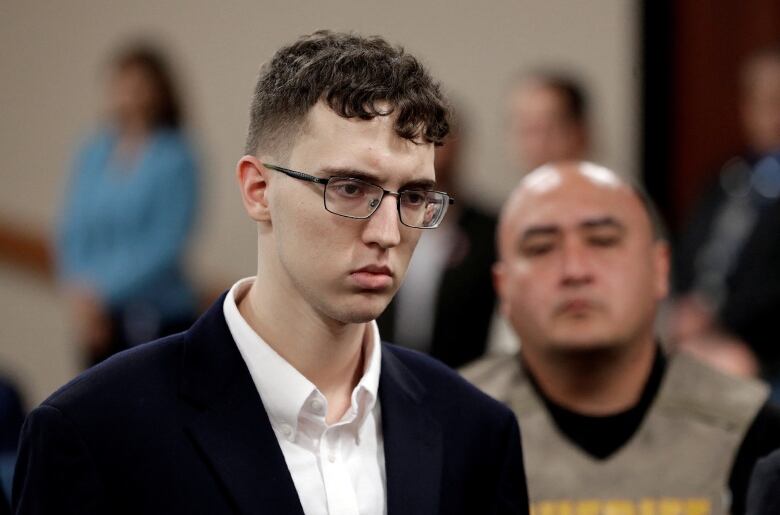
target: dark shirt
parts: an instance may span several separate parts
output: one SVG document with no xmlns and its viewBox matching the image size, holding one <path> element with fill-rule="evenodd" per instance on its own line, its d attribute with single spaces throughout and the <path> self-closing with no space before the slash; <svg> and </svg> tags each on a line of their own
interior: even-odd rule
<svg viewBox="0 0 780 515">
<path fill-rule="evenodd" d="M 0 515 L 6 515 L 11 513 L 10 508 L 10 504 L 6 498 L 5 494 L 2 488 L 0 488 Z"/>
<path fill-rule="evenodd" d="M 666 368 L 667 361 L 660 349 L 656 354 L 652 368 L 639 400 L 636 405 L 622 412 L 606 416 L 593 416 L 583 415 L 567 409 L 553 402 L 541 390 L 529 371 L 528 376 L 559 430 L 571 441 L 583 451 L 597 459 L 607 459 L 627 443 L 639 428 L 660 388 Z M 761 409 L 746 433 L 745 437 L 738 451 L 730 474 L 729 485 L 732 495 L 732 515 L 740 515 L 745 513 L 746 494 L 751 473 L 757 460 L 775 449 L 780 448 L 780 408 L 767 402 Z"/>
<path fill-rule="evenodd" d="M 0 453 L 16 452 L 21 427 L 25 416 L 20 397 L 17 391 L 11 383 L 0 378 Z"/>
</svg>

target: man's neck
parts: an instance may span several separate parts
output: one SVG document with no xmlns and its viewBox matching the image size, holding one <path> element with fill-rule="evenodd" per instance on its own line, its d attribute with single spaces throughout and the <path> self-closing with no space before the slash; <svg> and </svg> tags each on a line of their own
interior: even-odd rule
<svg viewBox="0 0 780 515">
<path fill-rule="evenodd" d="M 368 358 L 363 351 L 365 338 L 370 337 L 368 324 L 343 324 L 324 320 L 308 306 L 289 306 L 278 301 L 286 296 L 267 295 L 269 289 L 255 280 L 250 289 L 238 302 L 239 312 L 253 330 L 259 334 L 268 345 L 318 388 L 328 401 L 327 423 L 332 423 L 339 420 L 350 406 L 352 392 L 362 376 L 364 368 L 364 360 Z"/>
<path fill-rule="evenodd" d="M 644 342 L 630 346 L 606 348 L 583 351 L 546 350 L 540 353 L 529 352 L 527 348 L 522 351 L 522 358 L 525 366 L 529 369 L 542 392 L 553 402 L 572 411 L 585 415 L 598 416 L 608 415 L 624 411 L 632 407 L 638 402 L 652 368 L 656 346 L 651 338 Z"/>
</svg>

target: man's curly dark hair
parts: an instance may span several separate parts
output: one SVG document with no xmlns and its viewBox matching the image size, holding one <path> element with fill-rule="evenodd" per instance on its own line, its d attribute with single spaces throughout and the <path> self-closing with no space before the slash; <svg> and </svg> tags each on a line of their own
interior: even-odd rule
<svg viewBox="0 0 780 515">
<path fill-rule="evenodd" d="M 300 129 L 310 109 L 321 100 L 342 117 L 368 120 L 378 116 L 396 114 L 395 130 L 399 137 L 439 145 L 449 131 L 449 107 L 438 86 L 420 62 L 398 46 L 393 46 L 379 36 L 364 37 L 356 35 L 322 30 L 300 38 L 292 44 L 282 48 L 262 67 L 252 100 L 248 135 L 245 152 L 254 155 L 258 150 L 284 152 Z"/>
</svg>

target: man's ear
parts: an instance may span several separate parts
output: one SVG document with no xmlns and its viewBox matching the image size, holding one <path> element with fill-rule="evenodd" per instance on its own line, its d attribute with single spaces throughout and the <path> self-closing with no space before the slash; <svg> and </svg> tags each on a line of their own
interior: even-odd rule
<svg viewBox="0 0 780 515">
<path fill-rule="evenodd" d="M 246 211 L 253 220 L 258 221 L 270 221 L 271 217 L 269 207 L 267 175 L 269 172 L 255 156 L 249 155 L 245 155 L 238 161 L 236 169 L 236 175 L 239 185 L 243 203 Z"/>
<path fill-rule="evenodd" d="M 669 245 L 666 241 L 660 240 L 654 243 L 653 256 L 656 282 L 655 286 L 656 290 L 656 298 L 660 300 L 666 297 L 669 292 L 670 258 L 671 251 Z"/>
<path fill-rule="evenodd" d="M 496 293 L 500 311 L 503 316 L 507 317 L 509 313 L 505 313 L 505 304 L 503 301 L 504 286 L 505 278 L 505 264 L 501 260 L 492 265 L 492 274 L 493 286 Z"/>
</svg>

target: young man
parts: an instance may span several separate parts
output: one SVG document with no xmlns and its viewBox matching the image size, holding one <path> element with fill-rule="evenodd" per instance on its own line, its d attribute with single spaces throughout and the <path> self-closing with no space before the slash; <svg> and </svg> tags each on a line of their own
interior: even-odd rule
<svg viewBox="0 0 780 515">
<path fill-rule="evenodd" d="M 438 226 L 451 199 L 434 188 L 433 148 L 447 133 L 446 108 L 437 85 L 414 58 L 378 39 L 319 31 L 279 50 L 261 72 L 253 99 L 247 151 L 236 166 L 243 202 L 258 231 L 258 276 L 239 281 L 187 332 L 127 352 L 86 373 L 45 401 L 26 421 L 15 485 L 15 504 L 19 513 L 224 513 L 335 514 L 528 513 L 518 429 L 512 414 L 427 357 L 380 343 L 375 321 L 399 286 L 420 232 Z"/>
<path fill-rule="evenodd" d="M 684 515 L 742 513 L 749 474 L 757 458 L 780 444 L 780 412 L 766 404 L 768 388 L 762 383 L 727 377 L 683 355 L 664 356 L 653 333 L 657 306 L 667 293 L 668 249 L 651 219 L 649 207 L 643 196 L 608 169 L 589 163 L 567 162 L 541 167 L 523 178 L 502 212 L 498 233 L 500 262 L 493 269 L 502 312 L 523 342 L 518 359 L 488 358 L 464 372 L 466 376 L 514 409 L 522 426 L 529 494 L 536 513 L 675 513 Z"/>
</svg>

